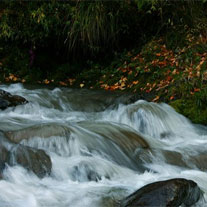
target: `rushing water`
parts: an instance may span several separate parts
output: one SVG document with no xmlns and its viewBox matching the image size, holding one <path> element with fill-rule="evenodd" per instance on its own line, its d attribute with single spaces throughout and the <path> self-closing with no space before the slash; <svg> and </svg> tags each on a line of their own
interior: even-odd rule
<svg viewBox="0 0 207 207">
<path fill-rule="evenodd" d="M 0 130 L 5 131 L 15 130 L 17 135 L 21 137 L 21 144 L 45 150 L 52 160 L 52 174 L 42 179 L 20 166 L 7 167 L 4 173 L 4 180 L 0 180 L 0 207 L 114 207 L 114 201 L 120 200 L 141 187 L 152 182 L 174 178 L 185 178 L 193 180 L 197 183 L 204 193 L 204 198 L 195 206 L 207 206 L 206 198 L 207 194 L 207 156 L 205 157 L 207 150 L 207 131 L 205 127 L 193 125 L 189 120 L 177 113 L 169 105 L 151 103 L 141 100 L 134 103 L 128 104 L 129 96 L 115 93 L 68 89 L 45 89 L 25 88 L 20 84 L 8 85 L 1 85 L 0 88 L 14 94 L 23 96 L 28 100 L 28 104 L 15 107 L 0 112 Z"/>
</svg>

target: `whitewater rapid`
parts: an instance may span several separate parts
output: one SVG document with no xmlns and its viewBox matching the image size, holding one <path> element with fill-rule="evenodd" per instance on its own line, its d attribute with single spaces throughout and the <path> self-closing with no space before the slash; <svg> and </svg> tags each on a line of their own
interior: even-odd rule
<svg viewBox="0 0 207 207">
<path fill-rule="evenodd" d="M 190 179 L 196 182 L 204 193 L 204 198 L 194 206 L 207 206 L 207 174 L 204 166 L 200 167 L 190 160 L 194 157 L 207 154 L 207 130 L 205 126 L 198 126 L 193 124 L 187 119 L 173 110 L 169 105 L 152 103 L 141 100 L 131 103 L 127 103 L 128 95 L 117 93 L 60 88 L 41 88 L 24 86 L 20 84 L 0 85 L 0 89 L 22 96 L 27 99 L 30 103 L 0 111 L 0 131 L 19 131 L 21 137 L 22 130 L 26 130 L 29 138 L 20 140 L 20 144 L 44 150 L 50 156 L 52 163 L 52 174 L 41 179 L 31 172 L 18 165 L 12 167 L 8 165 L 4 171 L 4 179 L 0 181 L 0 207 L 110 207 L 115 206 L 116 202 L 122 199 L 141 187 L 152 182 L 174 178 L 183 178 Z M 176 158 L 172 161 L 165 153 L 182 156 L 180 164 Z"/>
</svg>

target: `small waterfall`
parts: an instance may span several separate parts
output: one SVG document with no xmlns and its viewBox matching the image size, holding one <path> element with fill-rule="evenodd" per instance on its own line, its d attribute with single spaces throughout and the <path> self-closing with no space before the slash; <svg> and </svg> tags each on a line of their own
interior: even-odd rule
<svg viewBox="0 0 207 207">
<path fill-rule="evenodd" d="M 40 178 L 30 171 L 19 165 L 7 165 L 3 173 L 3 178 L 0 182 L 0 207 L 69 207 L 116 207 L 117 202 L 136 190 L 149 183 L 172 178 L 183 178 L 195 180 L 204 193 L 204 199 L 194 206 L 207 206 L 207 163 L 207 130 L 205 126 L 194 125 L 187 119 L 173 110 L 169 105 L 152 103 L 140 99 L 131 104 L 132 95 L 119 93 L 60 88 L 37 88 L 20 84 L 0 85 L 0 89 L 25 97 L 30 103 L 0 111 L 0 143 L 4 145 L 9 152 L 13 145 L 26 146 L 30 149 L 43 150 L 51 158 L 52 168 L 50 175 Z"/>
</svg>

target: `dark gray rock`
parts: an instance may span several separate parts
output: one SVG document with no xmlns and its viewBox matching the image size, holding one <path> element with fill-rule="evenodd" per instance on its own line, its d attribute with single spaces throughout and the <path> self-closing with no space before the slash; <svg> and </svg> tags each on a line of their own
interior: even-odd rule
<svg viewBox="0 0 207 207">
<path fill-rule="evenodd" d="M 0 89 L 0 109 L 4 110 L 5 109 L 9 107 L 11 107 L 27 103 L 29 102 L 24 98 L 20 96 L 16 95 L 13 95 L 5 91 Z"/>
<path fill-rule="evenodd" d="M 6 96 L 4 95 L 8 96 L 12 95 L 10 93 L 5 91 L 1 89 L 0 90 L 0 96 Z"/>
<path fill-rule="evenodd" d="M 18 164 L 35 173 L 38 177 L 42 178 L 47 175 L 49 175 L 51 171 L 52 165 L 50 158 L 43 150 L 37 149 L 33 149 L 33 148 L 20 145 L 16 145 L 11 151 L 11 155 L 12 159 L 10 159 L 10 165 L 13 165 Z"/>
<path fill-rule="evenodd" d="M 202 194 L 200 189 L 197 184 L 193 181 L 179 178 L 175 178 L 177 179 L 174 179 L 152 183 L 145 186 L 138 190 L 121 201 L 120 206 L 123 207 L 133 207 L 137 206 L 142 207 L 150 207 L 154 206 L 159 207 L 177 207 L 183 204 L 187 206 L 190 206 L 196 203 L 200 198 Z"/>
<path fill-rule="evenodd" d="M 8 108 L 10 103 L 8 103 L 10 102 L 0 97 L 0 109 L 4 110 L 4 109 Z"/>
</svg>

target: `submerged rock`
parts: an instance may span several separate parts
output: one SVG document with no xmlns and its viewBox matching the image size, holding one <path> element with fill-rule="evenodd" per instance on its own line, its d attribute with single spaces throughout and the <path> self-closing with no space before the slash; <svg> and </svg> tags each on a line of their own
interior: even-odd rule
<svg viewBox="0 0 207 207">
<path fill-rule="evenodd" d="M 165 160 L 168 164 L 175 165 L 181 167 L 189 168 L 189 167 L 186 161 L 183 157 L 183 155 L 179 152 L 167 150 L 162 150 L 162 153 L 165 159 Z"/>
<path fill-rule="evenodd" d="M 2 109 L 2 110 L 7 108 L 9 105 L 9 101 L 6 100 L 0 97 L 0 109 Z"/>
<path fill-rule="evenodd" d="M 5 91 L 0 89 L 0 109 L 4 110 L 5 109 L 9 107 L 11 107 L 27 103 L 29 102 L 24 98 L 20 96 L 16 95 L 13 95 Z"/>
<path fill-rule="evenodd" d="M 201 196 L 201 191 L 197 184 L 193 181 L 179 178 L 175 178 L 177 179 L 174 179 L 152 183 L 145 186 L 130 195 L 126 198 L 122 200 L 120 206 L 123 207 L 132 207 L 137 206 L 150 207 L 154 206 L 159 207 L 177 207 L 183 204 L 187 205 L 185 206 L 190 206 L 194 204 L 198 201 Z"/>
<path fill-rule="evenodd" d="M 91 167 L 85 163 L 79 163 L 79 165 L 74 166 L 71 173 L 72 179 L 72 180 L 81 182 L 96 181 L 101 180 L 101 175 L 100 175 Z"/>
<path fill-rule="evenodd" d="M 8 163 L 9 161 L 9 152 L 0 142 L 0 180 L 2 178 L 2 174 L 5 167 L 5 163 Z"/>
<path fill-rule="evenodd" d="M 102 153 L 106 154 L 109 158 L 119 165 L 124 166 L 136 171 L 143 172 L 148 169 L 144 164 L 150 162 L 151 149 L 147 141 L 137 132 L 130 127 L 121 124 L 117 124 L 105 122 L 97 122 L 83 121 L 78 123 L 79 126 L 87 130 L 84 132 L 89 132 L 89 136 L 85 135 L 83 140 L 84 144 L 91 152 L 94 151 L 101 154 Z M 92 138 L 93 134 L 95 136 Z"/>
<path fill-rule="evenodd" d="M 39 177 L 41 178 L 45 176 L 50 174 L 52 166 L 52 164 L 49 156 L 42 150 L 29 147 L 18 144 L 11 143 L 10 141 L 5 138 L 1 132 L 0 133 L 0 180 L 1 178 L 2 180 L 3 176 L 2 174 L 6 166 L 6 164 L 12 166 L 18 164 L 33 172 Z"/>
<path fill-rule="evenodd" d="M 181 154 L 180 152 L 166 150 L 162 150 L 162 154 L 164 157 L 165 161 L 169 164 L 177 166 L 186 168 L 193 169 L 197 168 L 203 171 L 206 171 L 207 169 L 207 153 L 205 152 L 200 153 L 196 155 L 193 155 L 185 156 L 185 153 Z"/>
<path fill-rule="evenodd" d="M 204 152 L 195 156 L 190 156 L 188 164 L 189 162 L 192 166 L 193 165 L 192 167 L 196 166 L 194 167 L 196 167 L 201 170 L 204 171 L 206 171 L 207 169 L 207 153 Z"/>
<path fill-rule="evenodd" d="M 18 145 L 14 147 L 11 152 L 12 159 L 10 159 L 10 164 L 13 165 L 18 164 L 35 173 L 38 177 L 42 178 L 47 175 L 49 175 L 51 171 L 52 165 L 50 158 L 44 151 L 39 149 L 35 149 L 28 147 L 20 145 Z"/>
</svg>

